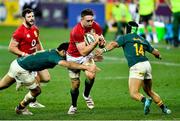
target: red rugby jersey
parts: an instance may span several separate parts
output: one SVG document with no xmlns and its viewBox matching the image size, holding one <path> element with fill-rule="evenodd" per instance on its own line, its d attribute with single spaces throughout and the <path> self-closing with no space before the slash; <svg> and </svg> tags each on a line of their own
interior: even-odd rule
<svg viewBox="0 0 180 121">
<path fill-rule="evenodd" d="M 102 30 L 98 23 L 94 22 L 93 21 L 92 27 L 87 28 L 83 28 L 80 22 L 71 30 L 70 37 L 70 41 L 69 46 L 67 51 L 69 55 L 73 56 L 74 57 L 80 57 L 81 55 L 78 50 L 76 46 L 76 43 L 83 42 L 84 42 L 84 37 L 85 33 L 91 32 L 92 31 L 99 35 L 103 34 L 102 33 Z"/>
<path fill-rule="evenodd" d="M 38 36 L 39 38 L 39 32 L 38 28 L 34 25 L 30 28 L 25 27 L 25 26 L 23 23 L 21 26 L 17 28 L 15 32 L 13 34 L 13 38 L 19 43 L 18 47 L 20 51 L 21 50 L 23 52 L 30 54 L 34 53 L 36 50 L 36 46 L 39 42 Z"/>
</svg>

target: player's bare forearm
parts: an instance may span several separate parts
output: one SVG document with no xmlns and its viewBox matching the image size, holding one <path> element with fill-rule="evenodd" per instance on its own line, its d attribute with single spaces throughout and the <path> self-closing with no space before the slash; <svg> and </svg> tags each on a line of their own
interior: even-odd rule
<svg viewBox="0 0 180 121">
<path fill-rule="evenodd" d="M 69 62 L 64 60 L 61 60 L 59 63 L 59 65 L 63 66 L 67 68 L 74 69 L 86 70 L 87 68 L 87 66 L 73 62 Z"/>
<path fill-rule="evenodd" d="M 108 44 L 107 44 L 105 48 L 103 48 L 103 53 L 105 53 L 105 52 L 113 50 L 113 49 L 118 47 L 118 43 L 114 41 L 112 41 Z"/>
<path fill-rule="evenodd" d="M 95 54 L 98 55 L 102 55 L 102 54 L 112 50 L 115 48 L 119 47 L 117 42 L 113 41 L 111 41 L 111 42 L 107 44 L 104 48 L 101 49 L 97 49 Z"/>
<path fill-rule="evenodd" d="M 36 46 L 38 51 L 40 50 L 44 50 L 44 49 L 40 41 L 39 42 Z"/>
<path fill-rule="evenodd" d="M 95 67 L 97 66 L 95 65 L 89 66 L 81 64 L 76 63 L 74 62 L 70 62 L 63 60 L 62 59 L 59 63 L 59 65 L 72 69 L 86 70 L 90 72 L 91 72 L 95 73 L 96 71 L 97 70 L 99 69 Z"/>
<path fill-rule="evenodd" d="M 118 43 L 114 41 L 110 42 L 106 47 L 107 50 L 109 51 L 113 50 L 113 49 L 118 47 Z"/>
<path fill-rule="evenodd" d="M 9 45 L 8 50 L 12 53 L 16 55 L 21 56 L 24 54 L 25 54 L 25 53 L 19 50 L 18 46 L 18 42 L 17 42 L 12 38 Z"/>
</svg>

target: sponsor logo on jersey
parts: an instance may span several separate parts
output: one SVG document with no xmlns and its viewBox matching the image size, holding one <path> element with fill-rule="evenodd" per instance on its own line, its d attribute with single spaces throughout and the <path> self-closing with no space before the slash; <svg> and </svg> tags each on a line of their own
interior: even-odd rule
<svg viewBox="0 0 180 121">
<path fill-rule="evenodd" d="M 140 38 L 133 38 L 134 41 L 138 41 L 143 42 Z"/>
<path fill-rule="evenodd" d="M 27 38 L 30 38 L 30 34 L 27 34 Z"/>
<path fill-rule="evenodd" d="M 36 37 L 38 37 L 38 35 L 36 31 L 34 31 L 35 38 Z"/>
</svg>

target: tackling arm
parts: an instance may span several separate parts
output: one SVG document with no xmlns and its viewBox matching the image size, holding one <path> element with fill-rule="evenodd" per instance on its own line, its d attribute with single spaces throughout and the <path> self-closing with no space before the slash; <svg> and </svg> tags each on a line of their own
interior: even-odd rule
<svg viewBox="0 0 180 121">
<path fill-rule="evenodd" d="M 101 54 L 112 50 L 115 48 L 119 47 L 118 43 L 116 41 L 112 41 L 108 44 L 107 44 L 105 48 L 100 49 L 96 50 L 96 55 L 103 55 Z"/>
<path fill-rule="evenodd" d="M 64 67 L 70 68 L 71 69 L 75 69 L 86 70 L 91 72 L 95 72 L 96 68 L 95 64 L 94 66 L 88 66 L 81 64 L 76 63 L 74 62 L 70 62 L 63 60 L 61 60 L 61 62 L 60 60 L 58 64 Z"/>
</svg>

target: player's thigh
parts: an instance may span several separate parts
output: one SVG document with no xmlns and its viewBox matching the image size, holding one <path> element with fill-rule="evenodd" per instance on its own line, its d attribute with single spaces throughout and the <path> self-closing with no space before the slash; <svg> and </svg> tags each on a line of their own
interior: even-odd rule
<svg viewBox="0 0 180 121">
<path fill-rule="evenodd" d="M 146 71 L 145 76 L 144 74 L 144 79 L 151 80 L 152 80 L 152 71 L 151 66 L 149 62 L 150 61 L 145 61 L 144 63 L 144 67 Z"/>
<path fill-rule="evenodd" d="M 0 84 L 0 89 L 6 88 L 13 84 L 15 81 L 15 79 L 11 77 L 7 74 L 1 79 Z"/>
<path fill-rule="evenodd" d="M 141 88 L 142 84 L 142 80 L 141 79 L 133 78 L 129 78 L 129 88 L 130 94 L 138 93 L 140 88 Z"/>
<path fill-rule="evenodd" d="M 48 82 L 50 79 L 50 75 L 47 69 L 45 69 L 41 71 L 38 71 L 38 75 L 40 80 L 41 82 L 41 80 L 46 81 Z"/>
<path fill-rule="evenodd" d="M 35 89 L 38 85 L 39 87 L 39 85 L 35 77 L 37 74 L 37 72 L 34 72 L 24 71 L 18 75 L 16 79 L 16 81 L 20 83 L 26 87 L 26 88 L 31 89 Z"/>
<path fill-rule="evenodd" d="M 150 79 L 145 79 L 142 84 L 144 91 L 149 92 L 152 88 L 152 80 Z"/>
<path fill-rule="evenodd" d="M 71 80 L 75 80 L 79 78 L 80 78 L 80 70 L 76 69 L 68 69 L 69 71 L 69 78 L 70 76 Z M 74 62 L 81 64 L 83 61 L 83 57 L 76 57 L 70 56 L 68 53 L 66 56 L 67 61 Z"/>
<path fill-rule="evenodd" d="M 131 67 L 130 66 L 129 73 L 129 78 L 134 78 L 142 80 L 144 80 L 144 77 L 146 73 L 146 68 L 144 62 L 140 62 L 136 64 Z"/>
<path fill-rule="evenodd" d="M 93 72 L 85 71 L 85 74 L 88 79 L 92 79 L 95 78 L 96 74 L 97 73 Z M 95 63 L 93 59 L 90 59 L 88 60 L 83 63 L 84 65 L 93 66 L 95 65 Z"/>
<path fill-rule="evenodd" d="M 17 63 L 17 60 L 15 60 L 11 63 L 10 68 L 7 75 L 12 78 L 14 78 L 17 82 L 22 84 L 24 85 L 28 85 L 33 83 L 35 79 L 35 76 L 36 72 L 31 72 L 24 69 Z"/>
<path fill-rule="evenodd" d="M 37 88 L 40 88 L 38 83 L 36 79 L 34 78 L 35 79 L 30 82 L 32 83 L 28 83 L 25 85 L 27 89 L 28 88 L 30 90 L 35 90 L 35 94 L 36 93 L 38 93 L 38 91 L 36 91 Z"/>
</svg>

